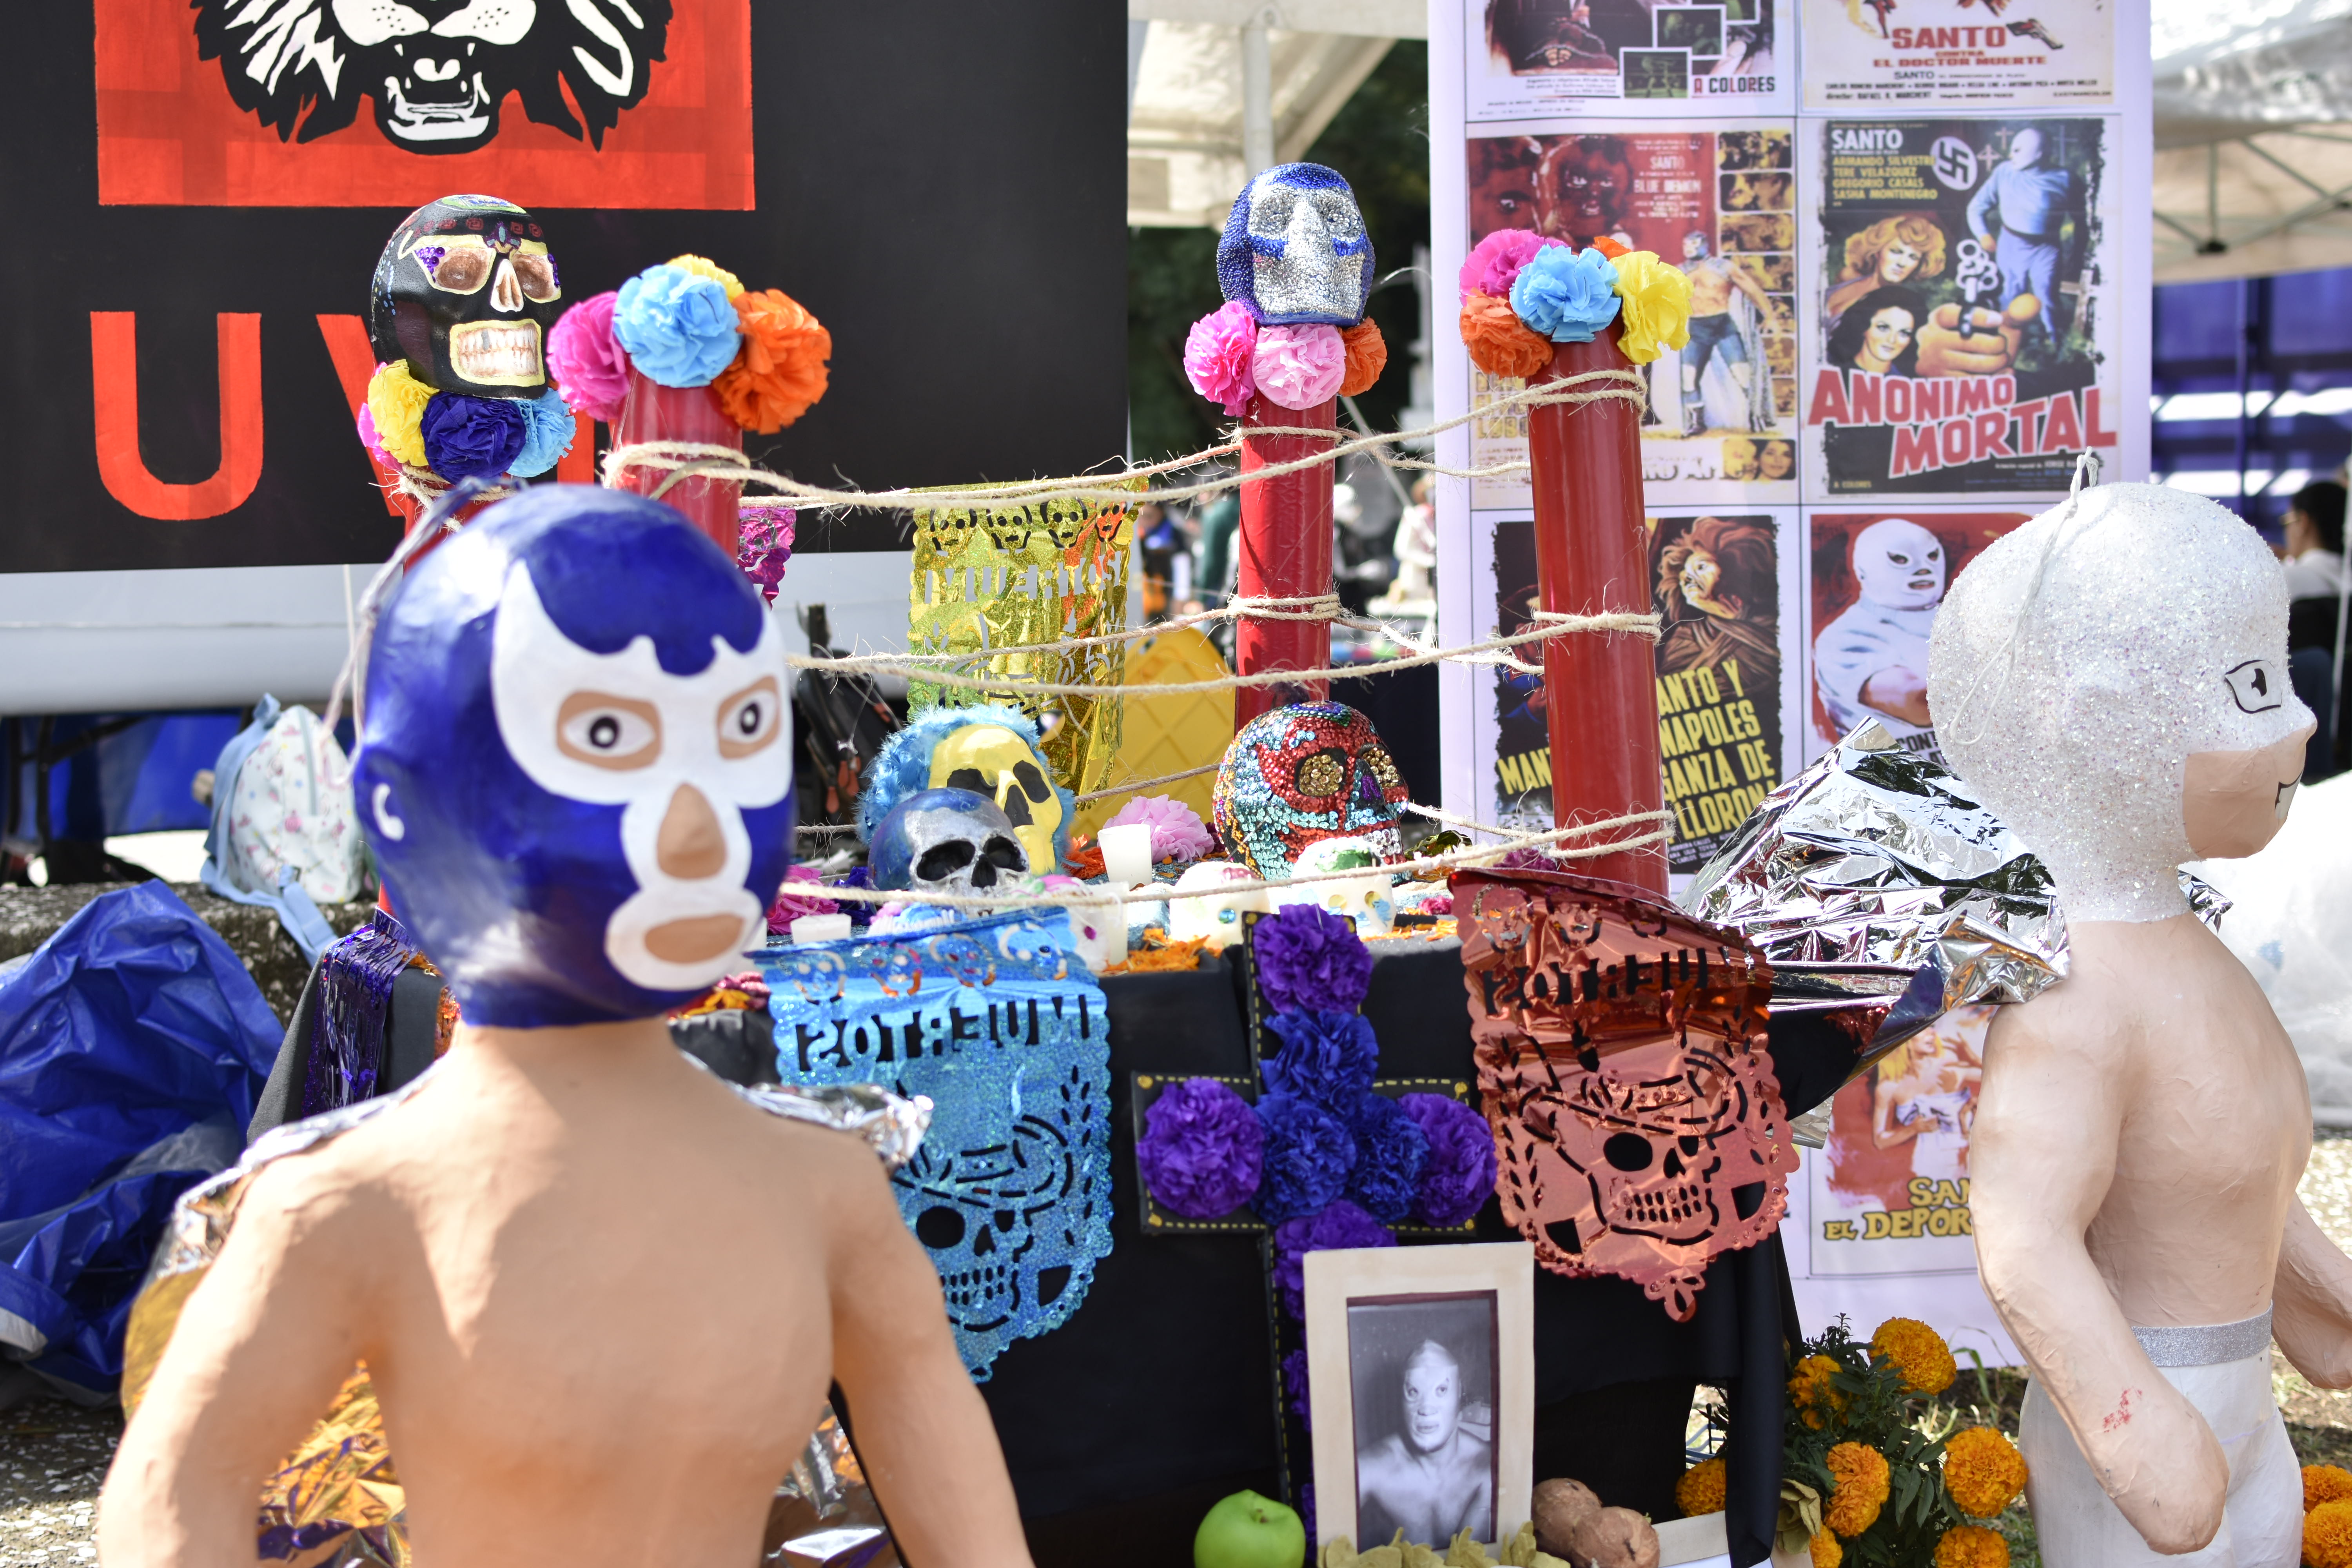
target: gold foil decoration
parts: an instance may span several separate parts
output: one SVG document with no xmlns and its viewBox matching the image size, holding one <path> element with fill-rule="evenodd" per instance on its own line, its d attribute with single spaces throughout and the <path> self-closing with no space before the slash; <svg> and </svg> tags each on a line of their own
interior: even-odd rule
<svg viewBox="0 0 2352 1568">
<path fill-rule="evenodd" d="M 1044 645 L 1102 636 L 1124 628 L 1132 529 L 1131 508 L 1093 501 L 1056 500 L 1014 507 L 943 508 L 916 511 L 909 607 L 909 652 L 971 656 L 956 667 L 961 674 L 1003 677 L 1006 686 L 984 689 L 911 680 L 910 710 L 1003 701 L 1033 716 L 1045 734 L 1044 751 L 1058 782 L 1080 795 L 1108 784 L 1121 731 L 1121 702 L 1113 695 L 1044 695 L 1022 689 L 1029 682 L 1114 685 L 1124 677 L 1126 647 L 1116 642 L 1057 650 Z"/>
</svg>

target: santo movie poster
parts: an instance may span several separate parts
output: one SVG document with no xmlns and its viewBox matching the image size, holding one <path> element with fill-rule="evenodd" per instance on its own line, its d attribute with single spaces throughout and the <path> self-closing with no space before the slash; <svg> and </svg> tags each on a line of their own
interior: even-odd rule
<svg viewBox="0 0 2352 1568">
<path fill-rule="evenodd" d="M 2106 246 L 2107 123 L 2095 117 L 1979 120 L 1829 121 L 1806 124 L 1807 186 L 1818 214 L 1808 252 L 1804 454 L 1808 493 L 1818 500 L 1886 494 L 2032 495 L 2064 491 L 2081 449 L 2116 447 L 2122 420 L 2117 332 L 2121 310 Z"/>
<path fill-rule="evenodd" d="M 1528 228 L 1581 247 L 1601 237 L 1656 254 L 1683 268 L 1694 289 L 1690 342 L 1645 366 L 1647 403 L 1641 431 L 1645 493 L 1654 503 L 1751 505 L 1797 501 L 1797 221 L 1793 132 L 1783 122 L 1730 123 L 1707 129 L 1594 129 L 1557 135 L 1486 135 L 1468 140 L 1466 170 L 1471 245 L 1504 227 Z M 1526 461 L 1525 410 L 1480 416 L 1472 429 L 1475 466 Z M 1475 480 L 1472 504 L 1481 509 L 1530 505 L 1523 474 Z M 1521 386 L 1517 379 L 1492 377 L 1472 366 L 1474 403 Z"/>
<path fill-rule="evenodd" d="M 2105 105 L 2115 95 L 2115 0 L 2012 0 L 2012 6 L 1978 8 L 1961 0 L 1801 0 L 1804 43 L 1803 101 L 1807 110 L 1882 106 L 1902 113 L 1932 105 L 1979 107 L 2063 107 Z"/>
<path fill-rule="evenodd" d="M 1465 116 L 1470 121 L 1604 116 L 1773 113 L 1793 107 L 1794 51 L 1782 21 L 1785 0 L 1710 0 L 1697 4 L 1655 4 L 1649 0 L 1466 0 L 1462 11 Z"/>
</svg>

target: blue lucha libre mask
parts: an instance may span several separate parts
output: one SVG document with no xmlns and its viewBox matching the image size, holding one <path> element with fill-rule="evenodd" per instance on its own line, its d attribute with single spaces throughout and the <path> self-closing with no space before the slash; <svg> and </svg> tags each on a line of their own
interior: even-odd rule
<svg viewBox="0 0 2352 1568">
<path fill-rule="evenodd" d="M 1276 165 L 1255 177 L 1234 201 L 1217 249 L 1218 279 L 1225 300 L 1242 302 L 1260 323 L 1275 325 L 1321 323 L 1347 327 L 1361 322 L 1374 271 L 1374 254 L 1361 212 L 1345 179 L 1327 166 L 1302 163 Z"/>
<path fill-rule="evenodd" d="M 365 830 L 400 917 L 439 968 L 469 1023 L 509 1027 L 558 1026 L 657 1015 L 703 991 L 764 940 L 764 912 L 789 864 L 793 820 L 788 663 L 776 626 L 737 564 L 671 508 L 610 489 L 542 486 L 494 506 L 425 557 L 394 592 L 373 635 L 354 784 Z"/>
</svg>

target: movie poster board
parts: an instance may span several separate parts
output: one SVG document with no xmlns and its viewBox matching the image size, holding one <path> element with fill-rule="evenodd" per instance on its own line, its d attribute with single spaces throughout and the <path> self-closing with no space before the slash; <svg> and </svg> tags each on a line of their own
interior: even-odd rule
<svg viewBox="0 0 2352 1568">
<path fill-rule="evenodd" d="M 1596 116 L 1636 117 L 1783 111 L 1793 106 L 1794 54 L 1788 24 L 1795 0 L 1727 0 L 1647 5 L 1641 0 L 1464 0 L 1433 8 L 1433 37 L 1443 37 L 1436 18 L 1454 9 L 1458 26 L 1450 30 L 1460 52 L 1433 51 L 1433 73 L 1446 54 L 1458 63 L 1466 119 L 1473 121 Z"/>
<path fill-rule="evenodd" d="M 1993 14 L 1991 9 L 1898 6 L 1895 0 L 1801 0 L 1804 31 L 1803 104 L 1806 109 L 1870 108 L 1906 113 L 1935 99 L 1988 107 L 2105 106 L 2114 100 L 2116 7 L 2112 0 L 2039 0 L 2022 17 Z"/>
</svg>

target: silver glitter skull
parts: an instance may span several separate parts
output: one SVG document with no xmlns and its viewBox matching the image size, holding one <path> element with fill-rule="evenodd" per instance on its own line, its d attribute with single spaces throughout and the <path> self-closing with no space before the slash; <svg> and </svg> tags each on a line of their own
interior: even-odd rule
<svg viewBox="0 0 2352 1568">
<path fill-rule="evenodd" d="M 1327 166 L 1291 163 L 1268 169 L 1253 179 L 1236 200 L 1221 237 L 1218 252 L 1219 282 L 1226 300 L 1244 302 L 1261 323 L 1355 325 L 1362 321 L 1375 259 L 1360 209 L 1344 178 Z"/>
<path fill-rule="evenodd" d="M 957 787 L 920 791 L 898 804 L 876 830 L 868 858 L 876 887 L 885 889 L 952 893 L 985 893 L 1030 873 L 1028 859 L 1004 811 L 984 795 Z"/>
</svg>

